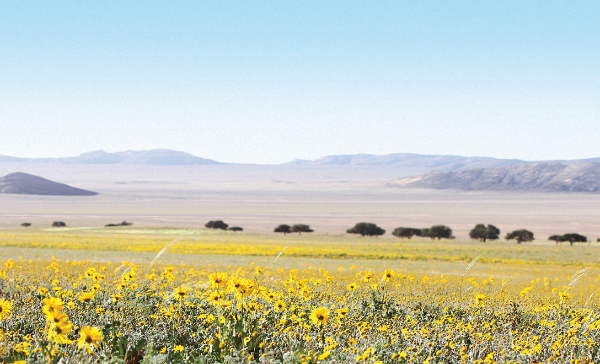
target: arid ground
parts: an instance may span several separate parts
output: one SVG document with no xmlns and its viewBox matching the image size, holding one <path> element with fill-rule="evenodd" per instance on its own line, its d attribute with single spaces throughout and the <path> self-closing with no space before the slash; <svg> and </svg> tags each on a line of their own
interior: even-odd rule
<svg viewBox="0 0 600 364">
<path fill-rule="evenodd" d="M 410 189 L 389 187 L 387 182 L 409 172 L 370 167 L 359 168 L 343 167 L 332 168 L 303 166 L 257 166 L 239 165 L 164 167 L 140 166 L 67 166 L 2 164 L 0 168 L 0 175 L 21 171 L 78 187 L 98 191 L 101 195 L 90 197 L 66 197 L 19 195 L 0 195 L 0 227 L 14 227 L 28 221 L 38 227 L 47 226 L 58 220 L 66 222 L 68 226 L 101 226 L 126 220 L 137 225 L 201 227 L 209 220 L 219 219 L 253 233 L 269 233 L 279 224 L 306 223 L 318 234 L 340 235 L 356 223 L 362 221 L 373 222 L 390 232 L 398 226 L 425 227 L 440 223 L 450 226 L 458 239 L 467 239 L 469 230 L 477 223 L 494 224 L 504 233 L 521 227 L 533 231 L 538 240 L 546 239 L 549 235 L 576 232 L 595 240 L 600 234 L 600 194 L 588 194 L 472 192 Z"/>
</svg>

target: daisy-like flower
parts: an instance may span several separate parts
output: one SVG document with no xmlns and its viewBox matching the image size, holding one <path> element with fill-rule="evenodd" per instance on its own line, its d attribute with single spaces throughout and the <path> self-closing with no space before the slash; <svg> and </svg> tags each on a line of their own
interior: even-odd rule
<svg viewBox="0 0 600 364">
<path fill-rule="evenodd" d="M 213 287 L 218 288 L 223 288 L 227 283 L 227 274 L 226 272 L 222 272 L 220 273 L 213 273 L 209 275 L 209 280 L 210 280 Z"/>
<path fill-rule="evenodd" d="M 12 302 L 8 301 L 3 298 L 1 299 L 0 300 L 0 320 L 6 316 L 10 315 L 12 311 Z"/>
<path fill-rule="evenodd" d="M 484 301 L 486 297 L 484 294 L 477 294 L 475 297 L 475 299 L 477 306 L 482 306 L 484 305 Z"/>
<path fill-rule="evenodd" d="M 57 297 L 51 297 L 43 299 L 44 304 L 43 308 L 43 312 L 48 316 L 49 316 L 64 309 L 64 303 L 62 299 Z"/>
<path fill-rule="evenodd" d="M 81 302 L 89 303 L 95 296 L 94 293 L 90 292 L 84 292 L 79 295 L 78 300 Z"/>
<path fill-rule="evenodd" d="M 209 297 L 209 301 L 213 303 L 218 303 L 223 297 L 224 299 L 224 294 L 216 291 L 214 291 L 210 293 Z"/>
<path fill-rule="evenodd" d="M 396 275 L 394 271 L 389 269 L 386 269 L 382 274 L 384 280 L 388 282 L 392 281 L 395 276 Z"/>
<path fill-rule="evenodd" d="M 71 322 L 67 320 L 63 320 L 53 323 L 50 327 L 48 333 L 48 340 L 50 340 L 59 343 L 69 343 L 70 341 L 66 335 L 72 332 L 73 327 Z"/>
<path fill-rule="evenodd" d="M 357 284 L 353 282 L 354 283 L 351 283 L 347 286 L 348 290 L 353 291 L 357 289 Z"/>
<path fill-rule="evenodd" d="M 328 308 L 324 307 L 320 307 L 313 310 L 310 315 L 310 319 L 312 324 L 322 325 L 326 324 L 330 316 L 330 311 Z"/>
<path fill-rule="evenodd" d="M 85 326 L 80 329 L 79 335 L 79 339 L 77 340 L 77 344 L 79 349 L 86 348 L 90 353 L 95 346 L 103 340 L 103 335 L 99 328 L 95 327 Z"/>
<path fill-rule="evenodd" d="M 184 300 L 188 295 L 191 290 L 191 288 L 185 286 L 181 286 L 176 288 L 173 294 L 174 298 L 179 301 Z"/>
<path fill-rule="evenodd" d="M 336 314 L 337 313 L 339 318 L 341 319 L 346 318 L 349 311 L 349 309 L 347 308 L 343 308 L 336 310 Z"/>
<path fill-rule="evenodd" d="M 275 304 L 275 308 L 279 311 L 285 310 L 286 308 L 286 303 L 284 301 L 280 300 L 278 300 Z"/>
<path fill-rule="evenodd" d="M 54 324 L 68 320 L 68 316 L 64 313 L 60 311 L 56 311 L 50 314 L 47 314 L 47 319 L 53 324 Z"/>
</svg>

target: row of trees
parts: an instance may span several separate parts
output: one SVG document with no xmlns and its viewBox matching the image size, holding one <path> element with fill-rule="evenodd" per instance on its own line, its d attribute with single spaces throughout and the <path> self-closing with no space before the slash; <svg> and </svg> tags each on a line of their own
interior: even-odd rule
<svg viewBox="0 0 600 364">
<path fill-rule="evenodd" d="M 398 227 L 392 233 L 392 235 L 402 238 L 410 239 L 415 236 L 441 240 L 442 238 L 449 239 L 454 239 L 451 228 L 444 225 L 435 225 L 427 228 Z M 493 225 L 477 224 L 469 233 L 469 238 L 485 242 L 488 240 L 496 240 L 500 238 L 500 229 Z M 384 235 L 386 231 L 375 224 L 365 222 L 361 222 L 346 231 L 348 234 L 357 234 L 370 237 Z M 303 224 L 296 224 L 292 225 L 282 224 L 273 229 L 275 233 L 283 233 L 284 235 L 290 233 L 309 233 L 313 232 L 309 225 Z M 552 235 L 547 239 L 554 241 L 558 244 L 564 242 L 568 242 L 572 245 L 577 242 L 587 242 L 587 237 L 576 233 L 569 233 L 561 235 Z M 505 240 L 516 240 L 517 243 L 529 242 L 534 240 L 534 235 L 531 231 L 524 229 L 519 229 L 506 234 Z M 243 231 L 241 227 L 230 227 L 221 220 L 211 221 L 205 224 L 206 228 L 236 231 Z"/>
<path fill-rule="evenodd" d="M 433 227 L 420 229 L 416 228 L 404 227 L 399 227 L 395 229 L 392 233 L 392 235 L 402 238 L 410 239 L 414 236 L 424 237 L 428 237 L 432 239 L 437 239 L 439 240 L 443 238 L 452 239 L 456 238 L 452 234 L 452 229 L 444 225 L 434 225 Z"/>
<path fill-rule="evenodd" d="M 286 224 L 282 224 L 280 225 L 274 229 L 274 232 L 279 233 L 283 233 L 284 235 L 288 233 L 296 233 L 301 234 L 302 232 L 309 233 L 313 232 L 315 230 L 310 229 L 309 225 L 303 224 L 296 224 L 291 226 Z"/>
<path fill-rule="evenodd" d="M 222 230 L 237 231 L 243 231 L 243 228 L 242 228 L 238 226 L 229 227 L 229 225 L 225 223 L 221 220 L 216 220 L 214 221 L 212 220 L 205 224 L 205 227 L 212 229 Z"/>
<path fill-rule="evenodd" d="M 576 233 L 566 233 L 568 234 L 558 235 L 553 235 L 548 238 L 548 240 L 551 240 L 555 241 L 557 245 L 563 242 L 569 242 L 571 246 L 575 243 L 578 242 L 587 242 L 587 237 Z M 597 240 L 600 241 L 600 239 Z"/>
</svg>

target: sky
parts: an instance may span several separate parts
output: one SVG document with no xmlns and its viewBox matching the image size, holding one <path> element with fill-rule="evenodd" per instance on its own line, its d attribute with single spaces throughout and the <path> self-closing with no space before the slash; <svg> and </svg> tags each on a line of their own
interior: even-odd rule
<svg viewBox="0 0 600 364">
<path fill-rule="evenodd" d="M 297 159 L 314 159 L 327 155 L 408 153 L 477 156 L 538 160 L 600 157 L 600 1 L 290 1 L 31 1 L 0 1 L 0 154 L 18 157 L 65 157 L 101 149 L 110 152 L 164 148 L 183 151 L 205 158 L 234 163 L 282 163 Z"/>
</svg>

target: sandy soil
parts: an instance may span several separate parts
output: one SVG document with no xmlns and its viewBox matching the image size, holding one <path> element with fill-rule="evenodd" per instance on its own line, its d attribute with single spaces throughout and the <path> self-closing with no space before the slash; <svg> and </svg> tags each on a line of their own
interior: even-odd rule
<svg viewBox="0 0 600 364">
<path fill-rule="evenodd" d="M 65 221 L 69 226 L 100 226 L 125 220 L 141 225 L 194 227 L 203 226 L 208 220 L 221 219 L 232 225 L 242 226 L 247 232 L 270 233 L 277 224 L 306 223 L 321 234 L 340 234 L 357 222 L 365 221 L 376 223 L 390 232 L 397 226 L 427 227 L 437 223 L 451 226 L 457 238 L 468 239 L 468 231 L 477 223 L 494 224 L 504 232 L 524 227 L 534 232 L 539 240 L 556 233 L 577 232 L 596 240 L 600 235 L 600 194 L 516 193 L 420 190 L 389 187 L 387 182 L 408 172 L 377 168 L 270 166 L 203 166 L 181 167 L 101 166 L 66 166 L 1 164 L 0 175 L 18 171 L 35 174 L 59 182 L 102 193 L 92 197 L 61 197 L 21 195 L 0 195 L 0 228 L 14 227 L 26 221 L 38 226 L 48 226 L 55 220 Z"/>
</svg>

